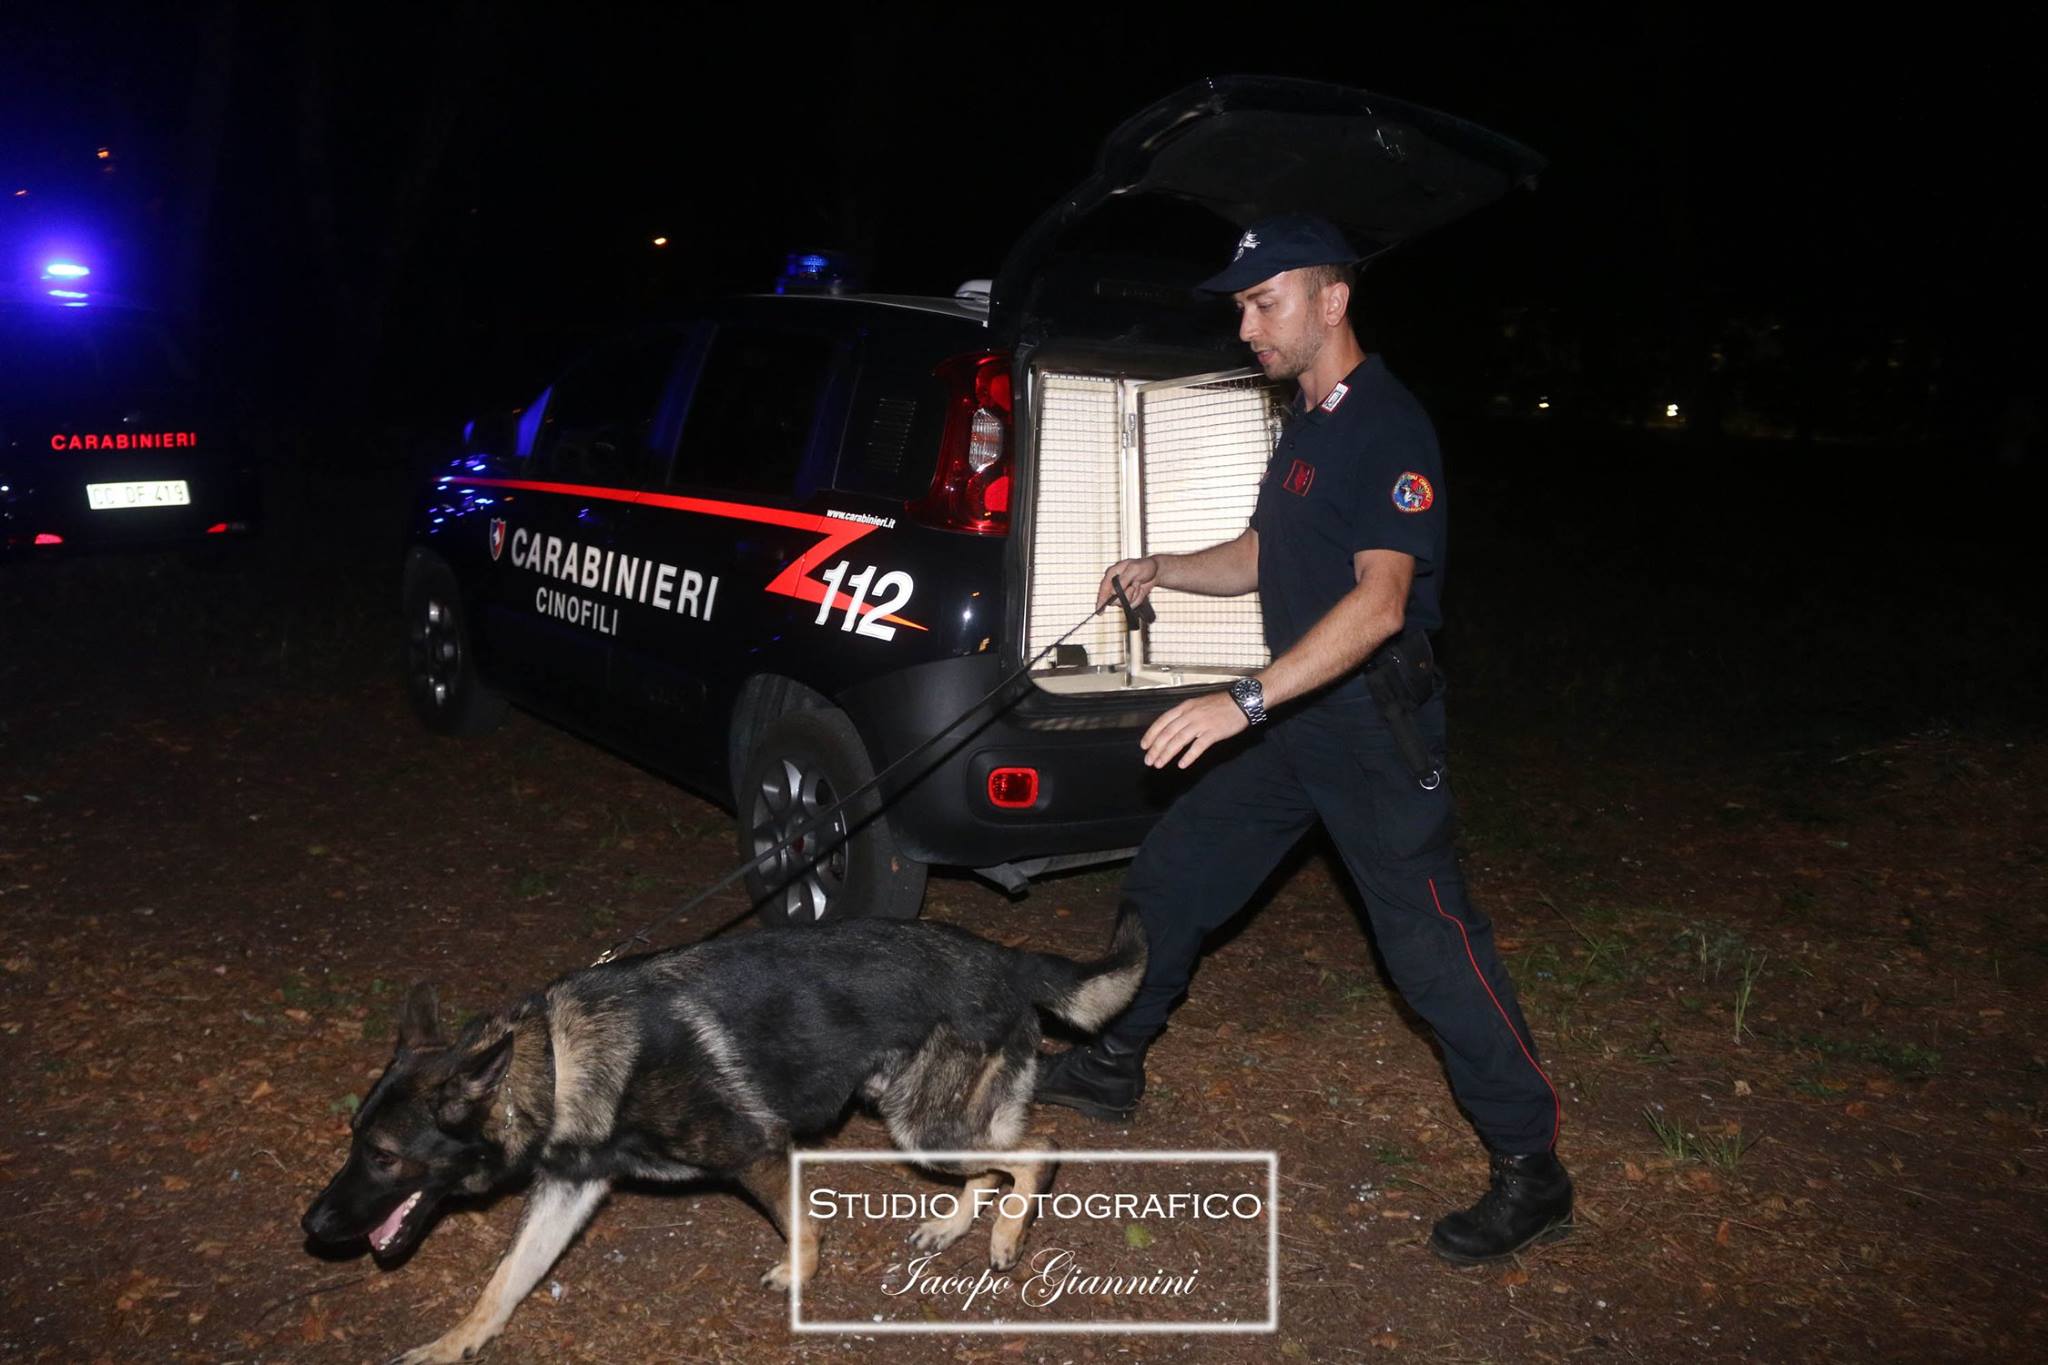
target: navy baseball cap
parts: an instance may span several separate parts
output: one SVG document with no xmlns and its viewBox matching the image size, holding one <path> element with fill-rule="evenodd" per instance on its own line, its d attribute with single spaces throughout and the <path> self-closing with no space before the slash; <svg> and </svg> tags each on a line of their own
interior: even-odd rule
<svg viewBox="0 0 2048 1365">
<path fill-rule="evenodd" d="M 1326 220 L 1310 214 L 1293 213 L 1274 216 L 1255 223 L 1240 236 L 1232 262 L 1224 270 L 1197 286 L 1205 292 L 1234 294 L 1288 270 L 1318 265 L 1355 263 L 1361 258 L 1338 227 Z"/>
</svg>

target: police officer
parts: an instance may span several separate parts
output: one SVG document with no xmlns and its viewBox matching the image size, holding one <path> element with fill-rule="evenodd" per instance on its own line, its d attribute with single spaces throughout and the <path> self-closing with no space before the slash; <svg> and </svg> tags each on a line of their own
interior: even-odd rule
<svg viewBox="0 0 2048 1365">
<path fill-rule="evenodd" d="M 1204 937 L 1232 916 L 1315 820 L 1325 824 L 1368 905 L 1372 928 L 1397 989 L 1436 1034 L 1454 1092 L 1492 1154 L 1490 1189 L 1474 1206 L 1435 1223 L 1432 1249 L 1459 1264 L 1497 1260 L 1570 1231 L 1573 1187 L 1553 1151 L 1562 1111 L 1494 946 L 1489 921 L 1469 905 L 1452 844 L 1453 797 L 1443 777 L 1444 713 L 1426 635 L 1439 624 L 1446 541 L 1446 491 L 1434 429 L 1414 396 L 1355 339 L 1348 313 L 1358 255 L 1330 222 L 1295 213 L 1259 222 L 1241 236 L 1232 263 L 1202 287 L 1235 298 L 1241 334 L 1267 378 L 1297 380 L 1301 393 L 1269 463 L 1248 529 L 1234 540 L 1196 553 L 1120 561 L 1105 573 L 1100 602 L 1118 582 L 1137 605 L 1157 586 L 1222 597 L 1259 590 L 1271 663 L 1255 676 L 1171 708 L 1141 738 L 1146 765 L 1189 767 L 1221 742 L 1257 730 L 1171 808 L 1143 845 L 1125 885 L 1126 904 L 1143 918 L 1151 951 L 1147 973 L 1133 1004 L 1093 1042 L 1048 1062 L 1036 1098 L 1111 1120 L 1129 1119 L 1143 1091 L 1143 1056 L 1187 986 Z"/>
</svg>

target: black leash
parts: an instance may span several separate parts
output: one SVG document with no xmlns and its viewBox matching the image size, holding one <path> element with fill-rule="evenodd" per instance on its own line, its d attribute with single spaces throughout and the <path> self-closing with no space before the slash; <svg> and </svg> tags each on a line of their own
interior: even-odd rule
<svg viewBox="0 0 2048 1365">
<path fill-rule="evenodd" d="M 764 865 L 784 850 L 800 842 L 839 813 L 847 805 L 872 790 L 900 768 L 923 753 L 1004 692 L 1031 669 L 1093 620 L 1105 608 L 1097 607 L 1057 639 L 1013 671 L 960 714 L 849 793 L 841 797 L 771 849 L 746 860 L 679 907 L 606 949 L 591 965 L 604 966 L 636 943 L 653 947 L 651 936 L 744 876 L 749 871 Z M 1114 599 L 1124 611 L 1127 629 L 1138 630 L 1141 614 L 1130 603 L 1119 580 L 1112 580 Z M 726 931 L 754 912 L 751 906 L 716 927 L 697 941 L 704 942 Z"/>
</svg>

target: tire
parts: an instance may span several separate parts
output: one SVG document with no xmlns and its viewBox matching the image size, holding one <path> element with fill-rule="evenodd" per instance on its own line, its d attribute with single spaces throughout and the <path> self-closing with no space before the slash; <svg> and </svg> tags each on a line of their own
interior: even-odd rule
<svg viewBox="0 0 2048 1365">
<path fill-rule="evenodd" d="M 886 816 L 878 813 L 880 793 L 869 793 L 833 817 L 829 825 L 804 836 L 801 848 L 784 848 L 763 867 L 750 868 L 744 880 L 761 921 L 768 926 L 801 926 L 853 918 L 914 919 L 920 911 L 927 878 L 927 865 L 902 854 Z M 835 710 L 805 710 L 787 713 L 770 723 L 754 743 L 736 797 L 740 856 L 757 859 L 777 848 L 796 827 L 873 777 L 873 769 L 857 731 L 845 714 Z"/>
<path fill-rule="evenodd" d="M 477 673 L 462 597 L 453 573 L 440 561 L 426 558 L 411 568 L 406 577 L 403 608 L 406 622 L 406 688 L 414 711 L 431 731 L 450 736 L 475 736 L 500 726 L 510 709 L 507 703 L 485 685 Z"/>
</svg>

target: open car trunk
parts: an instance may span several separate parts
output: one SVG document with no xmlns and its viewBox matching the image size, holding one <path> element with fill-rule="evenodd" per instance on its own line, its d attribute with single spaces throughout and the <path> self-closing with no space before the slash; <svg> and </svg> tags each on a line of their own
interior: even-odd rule
<svg viewBox="0 0 2048 1365">
<path fill-rule="evenodd" d="M 1285 389 L 1246 369 L 1153 377 L 1096 372 L 1052 359 L 1033 367 L 1031 409 L 1036 413 L 1026 620 L 1027 650 L 1035 656 L 1093 608 L 1103 571 L 1118 559 L 1198 550 L 1234 538 L 1245 529 L 1277 434 Z M 1115 609 L 1100 614 L 1032 672 L 1041 690 L 1066 695 L 1211 684 L 1258 670 L 1267 662 L 1258 597 L 1215 598 L 1162 589 L 1153 593 L 1154 620 L 1132 633 Z"/>
<path fill-rule="evenodd" d="M 1105 139 L 1092 174 L 1040 217 L 1011 250 L 993 286 L 991 337 L 1017 355 L 1019 478 L 1013 507 L 1025 654 L 1034 656 L 1091 611 L 1104 569 L 1121 558 L 1197 550 L 1236 538 L 1247 525 L 1293 384 L 1273 385 L 1248 368 L 1228 303 L 1196 292 L 1241 227 L 1277 212 L 1312 211 L 1338 223 L 1367 258 L 1408 242 L 1533 181 L 1544 159 L 1520 144 L 1449 115 L 1365 91 L 1291 78 L 1228 75 L 1196 82 L 1139 111 Z M 1041 692 L 1083 696 L 1214 684 L 1266 665 L 1258 597 L 1211 598 L 1158 590 L 1155 621 L 1129 633 L 1114 610 L 1095 617 L 1032 673 Z"/>
</svg>

